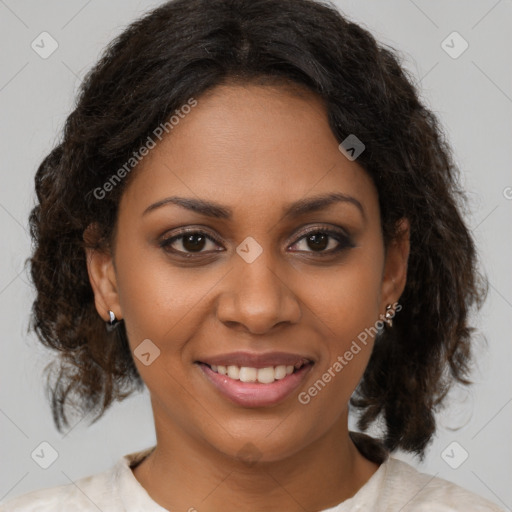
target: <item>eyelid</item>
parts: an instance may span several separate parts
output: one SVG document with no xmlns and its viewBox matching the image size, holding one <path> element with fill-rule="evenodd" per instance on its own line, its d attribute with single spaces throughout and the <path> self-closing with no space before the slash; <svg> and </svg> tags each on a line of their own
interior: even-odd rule
<svg viewBox="0 0 512 512">
<path fill-rule="evenodd" d="M 306 236 L 312 233 L 316 233 L 321 232 L 330 235 L 337 235 L 345 238 L 349 240 L 351 238 L 347 231 L 339 227 L 335 227 L 327 224 L 319 224 L 307 227 L 303 230 L 297 235 L 294 235 L 297 237 L 293 243 L 294 244 L 301 240 Z"/>
<path fill-rule="evenodd" d="M 176 232 L 171 236 L 165 236 L 161 237 L 159 244 L 162 245 L 162 244 L 169 245 L 175 241 L 189 234 L 197 234 L 204 235 L 208 239 L 218 245 L 221 245 L 221 241 L 216 237 L 201 227 L 197 227 L 193 228 L 183 228 Z M 177 252 L 183 252 L 182 250 Z M 188 254 L 193 254 L 191 253 L 185 253 Z M 201 254 L 200 252 L 196 254 Z"/>
</svg>

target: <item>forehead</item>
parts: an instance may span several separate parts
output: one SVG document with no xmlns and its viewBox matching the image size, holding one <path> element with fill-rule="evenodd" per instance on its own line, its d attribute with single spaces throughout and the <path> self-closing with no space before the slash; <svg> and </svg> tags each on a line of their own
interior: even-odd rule
<svg viewBox="0 0 512 512">
<path fill-rule="evenodd" d="M 195 196 L 258 210 L 263 213 L 276 206 L 312 195 L 328 192 L 338 192 L 355 196 L 370 209 L 377 207 L 377 193 L 367 172 L 354 161 L 348 160 L 338 149 L 339 144 L 330 128 L 324 103 L 315 94 L 301 89 L 264 85 L 222 85 L 198 98 L 197 105 L 186 114 L 138 166 L 122 201 L 130 202 L 135 210 L 143 210 L 148 204 L 172 195 Z"/>
</svg>

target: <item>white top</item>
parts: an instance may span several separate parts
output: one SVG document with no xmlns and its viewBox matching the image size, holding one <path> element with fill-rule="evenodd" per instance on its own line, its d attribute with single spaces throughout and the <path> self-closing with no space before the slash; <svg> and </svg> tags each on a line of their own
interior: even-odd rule
<svg viewBox="0 0 512 512">
<path fill-rule="evenodd" d="M 448 481 L 419 472 L 409 464 L 389 456 L 371 477 L 352 498 L 322 512 L 447 512 L 451 511 L 478 512 L 505 512 L 501 508 L 477 495 Z M 79 479 L 74 483 L 33 491 L 0 505 L 0 512 L 99 512 L 168 512 L 155 502 L 134 476 L 131 467 L 147 456 L 154 447 L 145 450 L 125 455 L 111 468 L 101 473 Z"/>
</svg>

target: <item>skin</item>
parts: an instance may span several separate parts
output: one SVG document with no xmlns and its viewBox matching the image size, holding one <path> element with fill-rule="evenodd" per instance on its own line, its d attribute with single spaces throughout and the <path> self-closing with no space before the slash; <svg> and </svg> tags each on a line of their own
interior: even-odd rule
<svg viewBox="0 0 512 512">
<path fill-rule="evenodd" d="M 144 339 L 151 339 L 161 353 L 148 367 L 134 357 L 138 369 L 150 392 L 157 439 L 157 449 L 132 472 L 154 500 L 167 509 L 184 512 L 194 507 L 199 511 L 316 511 L 331 507 L 353 496 L 379 467 L 361 455 L 348 436 L 348 402 L 367 365 L 373 345 L 373 339 L 305 406 L 297 400 L 298 393 L 308 389 L 342 355 L 365 328 L 374 326 L 387 305 L 397 302 L 405 286 L 409 248 L 408 223 L 403 219 L 403 236 L 384 249 L 377 191 L 366 171 L 342 154 L 328 124 L 326 110 L 320 99 L 305 90 L 281 86 L 226 84 L 200 97 L 197 105 L 136 168 L 121 199 L 113 253 L 87 250 L 88 269 L 98 312 L 106 322 L 109 308 L 124 319 L 132 352 Z M 262 352 L 279 351 L 304 354 L 316 361 L 301 388 L 273 407 L 246 408 L 235 404 L 217 392 L 194 362 L 209 356 L 239 350 Z M 233 210 L 232 220 L 213 218 L 170 203 L 143 214 L 147 207 L 170 196 L 208 199 Z M 351 202 L 338 202 L 299 217 L 283 216 L 284 207 L 293 202 L 335 192 L 354 197 L 361 204 L 364 214 Z M 170 247 L 193 256 L 188 259 L 158 245 L 161 238 L 174 236 L 183 227 L 201 229 L 221 242 L 207 241 L 196 249 L 179 238 Z M 349 233 L 350 245 L 330 237 L 324 249 L 307 241 L 304 228 L 328 228 Z M 253 263 L 247 263 L 235 250 L 248 235 L 254 238 L 264 251 Z M 249 445 L 255 460 L 248 463 L 240 456 Z M 342 250 L 325 258 L 319 255 L 340 246 Z"/>
</svg>

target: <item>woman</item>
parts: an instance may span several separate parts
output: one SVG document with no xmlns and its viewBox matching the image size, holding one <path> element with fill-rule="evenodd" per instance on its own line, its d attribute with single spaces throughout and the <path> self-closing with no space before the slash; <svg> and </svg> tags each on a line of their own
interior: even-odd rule
<svg viewBox="0 0 512 512">
<path fill-rule="evenodd" d="M 111 403 L 147 386 L 150 392 L 157 437 L 157 446 L 123 457 L 114 468 L 67 485 L 33 492 L 7 503 L 2 510 L 211 511 L 500 510 L 497 506 L 449 482 L 423 474 L 391 455 L 397 448 L 422 456 L 436 429 L 435 414 L 453 381 L 467 384 L 472 351 L 469 313 L 483 302 L 485 283 L 478 273 L 474 243 L 460 213 L 457 172 L 435 116 L 425 108 L 392 51 L 378 46 L 372 35 L 327 6 L 310 0 L 178 0 L 167 3 L 133 24 L 111 44 L 82 86 L 78 104 L 67 120 L 62 142 L 44 159 L 35 177 L 38 202 L 30 217 L 35 249 L 29 263 L 38 295 L 34 304 L 34 327 L 42 342 L 60 353 L 50 387 L 54 420 L 59 431 L 68 425 L 66 411 L 72 404 L 100 418 Z M 363 432 L 380 420 L 381 438 L 348 431 L 349 408 L 359 413 L 358 426 Z"/>
</svg>

